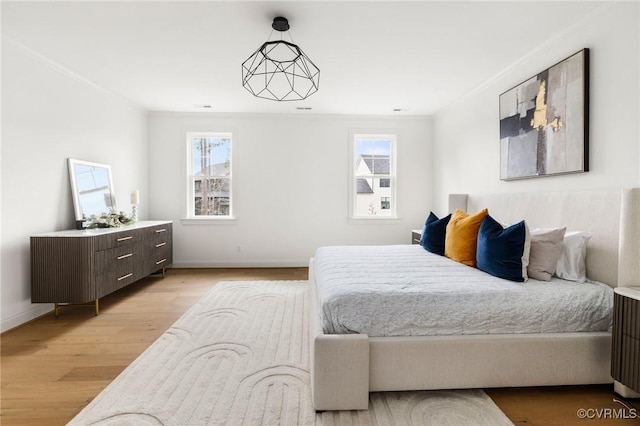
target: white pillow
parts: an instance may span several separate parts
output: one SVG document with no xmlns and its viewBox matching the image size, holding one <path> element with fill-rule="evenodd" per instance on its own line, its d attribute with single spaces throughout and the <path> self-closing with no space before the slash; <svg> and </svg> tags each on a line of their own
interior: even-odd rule
<svg viewBox="0 0 640 426">
<path fill-rule="evenodd" d="M 528 271 L 528 277 L 542 281 L 549 281 L 556 270 L 557 264 L 562 252 L 563 242 L 566 230 L 566 228 L 537 228 L 531 231 L 531 244 Z"/>
<path fill-rule="evenodd" d="M 555 274 L 558 277 L 567 280 L 579 282 L 584 282 L 586 279 L 586 260 L 587 244 L 592 235 L 588 232 L 575 231 L 566 233 L 563 242 L 562 252 L 557 264 Z"/>
</svg>

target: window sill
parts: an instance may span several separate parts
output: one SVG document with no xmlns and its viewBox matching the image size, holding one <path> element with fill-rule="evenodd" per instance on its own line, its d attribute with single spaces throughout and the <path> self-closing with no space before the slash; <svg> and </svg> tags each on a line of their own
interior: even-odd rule
<svg viewBox="0 0 640 426">
<path fill-rule="evenodd" d="M 389 225 L 401 223 L 402 219 L 399 217 L 376 217 L 348 217 L 349 224 L 364 225 L 381 225 L 379 224 Z"/>
<path fill-rule="evenodd" d="M 214 225 L 237 225 L 238 221 L 238 217 L 225 217 L 217 218 L 208 217 L 204 218 L 181 218 L 181 225 L 207 225 L 205 226 Z"/>
</svg>

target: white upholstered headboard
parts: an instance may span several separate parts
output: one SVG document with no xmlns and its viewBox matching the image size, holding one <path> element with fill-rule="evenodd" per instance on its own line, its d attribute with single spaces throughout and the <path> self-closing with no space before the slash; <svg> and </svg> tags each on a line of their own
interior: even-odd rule
<svg viewBox="0 0 640 426">
<path fill-rule="evenodd" d="M 588 244 L 587 257 L 587 277 L 614 287 L 640 286 L 640 188 L 610 190 L 593 190 L 562 192 L 486 194 L 449 194 L 449 209 L 451 213 L 457 208 L 473 213 L 483 208 L 488 208 L 490 215 L 500 222 L 512 224 L 525 218 L 531 230 L 538 227 L 561 227 L 566 226 L 568 231 L 590 231 L 593 235 Z"/>
</svg>

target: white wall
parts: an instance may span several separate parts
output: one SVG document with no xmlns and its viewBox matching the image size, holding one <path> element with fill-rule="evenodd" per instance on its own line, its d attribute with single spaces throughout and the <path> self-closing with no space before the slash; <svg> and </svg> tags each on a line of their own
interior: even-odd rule
<svg viewBox="0 0 640 426">
<path fill-rule="evenodd" d="M 597 11 L 587 19 L 577 23 L 560 37 L 550 40 L 492 81 L 433 116 L 434 136 L 433 159 L 433 201 L 435 209 L 441 213 L 446 212 L 447 193 L 471 192 L 482 193 L 523 192 L 640 186 L 640 82 L 640 62 L 639 6 L 638 2 L 612 2 Z M 590 49 L 590 169 L 589 173 L 510 181 L 500 181 L 500 157 L 498 99 L 500 94 L 585 47 Z"/>
<path fill-rule="evenodd" d="M 148 146 L 146 113 L 132 107 L 120 99 L 71 74 L 3 36 L 2 41 L 2 104 L 1 189 L 2 201 L 1 226 L 2 230 L 1 275 L 0 287 L 2 331 L 20 324 L 51 309 L 51 305 L 32 305 L 30 301 L 30 272 L 29 235 L 74 227 L 74 216 L 66 158 L 74 158 L 111 164 L 118 208 L 130 211 L 129 196 L 131 189 L 140 189 L 142 194 L 148 193 Z M 143 195 L 142 214 L 146 211 L 147 201 Z"/>
<path fill-rule="evenodd" d="M 150 155 L 150 209 L 153 218 L 174 220 L 174 266 L 305 266 L 317 247 L 332 244 L 381 244 L 410 243 L 410 229 L 421 227 L 429 207 L 431 180 L 431 127 L 429 119 L 424 117 L 381 117 L 282 115 L 219 115 L 215 114 L 151 113 L 149 121 Z M 189 225 L 181 223 L 186 190 L 186 135 L 187 131 L 232 131 L 237 144 L 234 161 L 234 211 L 238 221 L 220 225 Z M 349 130 L 390 132 L 395 129 L 398 133 L 397 152 L 398 210 L 399 220 L 387 223 L 353 224 L 348 219 L 348 178 Z"/>
</svg>

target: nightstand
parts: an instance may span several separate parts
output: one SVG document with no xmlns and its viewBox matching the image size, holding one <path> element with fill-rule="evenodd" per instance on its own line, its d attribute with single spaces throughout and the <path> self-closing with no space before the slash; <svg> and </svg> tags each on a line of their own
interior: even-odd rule
<svg viewBox="0 0 640 426">
<path fill-rule="evenodd" d="M 420 244 L 420 243 L 422 232 L 421 228 L 416 230 L 412 230 L 412 236 L 411 238 L 412 244 Z"/>
<path fill-rule="evenodd" d="M 612 341 L 611 374 L 614 379 L 614 391 L 625 398 L 640 398 L 640 287 L 616 287 L 614 291 L 614 312 Z"/>
</svg>

